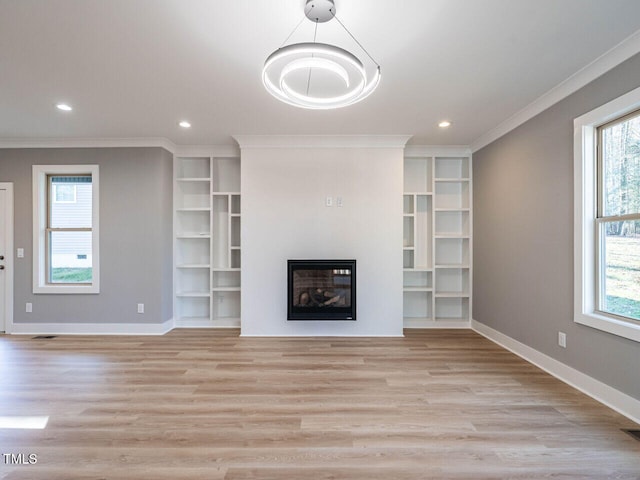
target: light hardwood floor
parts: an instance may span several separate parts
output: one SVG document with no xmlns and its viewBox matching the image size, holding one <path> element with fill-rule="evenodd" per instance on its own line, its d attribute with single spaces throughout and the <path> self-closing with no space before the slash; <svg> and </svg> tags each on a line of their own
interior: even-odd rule
<svg viewBox="0 0 640 480">
<path fill-rule="evenodd" d="M 469 330 L 407 331 L 405 338 L 240 338 L 237 330 L 176 330 L 162 337 L 60 336 L 49 341 L 17 336 L 0 336 L 0 415 L 50 415 L 49 423 L 45 430 L 0 430 L 0 453 L 37 454 L 36 465 L 6 465 L 0 456 L 0 479 L 80 479 L 228 479 L 322 479 L 394 480 L 417 479 L 640 479 L 640 442 L 620 430 L 639 426 Z"/>
</svg>

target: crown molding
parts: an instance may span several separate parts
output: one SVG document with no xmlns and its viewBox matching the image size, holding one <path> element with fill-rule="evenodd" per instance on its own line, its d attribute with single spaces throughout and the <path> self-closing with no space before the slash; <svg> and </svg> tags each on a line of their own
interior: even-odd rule
<svg viewBox="0 0 640 480">
<path fill-rule="evenodd" d="M 640 29 L 634 33 L 589 64 L 553 88 L 533 102 L 494 128 L 472 142 L 471 147 L 473 153 L 501 137 L 588 84 L 631 57 L 640 52 Z"/>
<path fill-rule="evenodd" d="M 405 158 L 434 157 L 465 157 L 471 155 L 472 152 L 470 146 L 458 145 L 406 145 L 404 154 Z"/>
<path fill-rule="evenodd" d="M 58 139 L 50 138 L 10 138 L 0 139 L 0 149 L 25 149 L 50 148 L 162 148 L 175 155 L 184 156 L 205 156 L 228 157 L 237 157 L 241 154 L 237 145 L 177 145 L 168 139 L 160 137 L 150 137 L 148 138 L 62 138 Z"/>
<path fill-rule="evenodd" d="M 225 157 L 240 157 L 240 148 L 236 145 L 176 145 L 172 153 L 177 156 L 202 156 Z"/>
<path fill-rule="evenodd" d="M 160 137 L 153 137 L 149 138 L 45 138 L 8 138 L 0 139 L 0 148 L 118 148 L 141 147 L 158 147 L 163 148 L 173 153 L 176 147 L 176 145 L 168 139 Z"/>
<path fill-rule="evenodd" d="M 239 144 L 241 149 L 270 148 L 390 148 L 404 148 L 411 135 L 234 135 L 233 137 Z"/>
</svg>

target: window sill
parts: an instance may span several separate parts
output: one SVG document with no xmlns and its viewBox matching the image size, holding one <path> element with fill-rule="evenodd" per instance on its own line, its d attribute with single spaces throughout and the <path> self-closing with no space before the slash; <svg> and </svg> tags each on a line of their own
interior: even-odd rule
<svg viewBox="0 0 640 480">
<path fill-rule="evenodd" d="M 584 325 L 637 342 L 640 342 L 640 324 L 636 324 L 604 315 L 595 313 L 582 313 L 576 315 L 574 319 L 576 323 Z"/>
<path fill-rule="evenodd" d="M 45 286 L 34 286 L 33 291 L 34 294 L 98 294 L 100 293 L 98 285 L 84 285 L 80 286 L 64 285 L 47 285 Z"/>
</svg>

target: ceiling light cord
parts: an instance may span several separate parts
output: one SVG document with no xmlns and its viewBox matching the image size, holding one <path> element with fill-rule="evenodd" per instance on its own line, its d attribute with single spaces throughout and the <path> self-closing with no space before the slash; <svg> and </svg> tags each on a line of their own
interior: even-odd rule
<svg viewBox="0 0 640 480">
<path fill-rule="evenodd" d="M 345 26 L 340 20 L 337 16 L 333 10 L 330 10 L 331 14 L 332 14 L 334 19 L 338 21 L 338 22 L 342 27 L 359 47 L 360 47 L 376 66 L 380 71 L 380 64 L 377 62 L 375 60 L 369 53 L 362 45 Z"/>
<path fill-rule="evenodd" d="M 280 49 L 284 47 L 286 43 L 293 35 L 298 29 L 305 19 L 307 18 L 305 13 L 300 21 L 293 30 L 286 38 L 279 48 Z"/>
<path fill-rule="evenodd" d="M 310 84 L 311 76 L 313 68 L 309 68 L 309 71 L 307 85 L 306 94 L 309 95 L 310 88 Z M 318 23 L 318 19 L 316 19 L 315 26 L 313 43 L 315 44 L 316 43 L 317 35 Z M 314 54 L 312 54 L 311 57 L 314 58 Z"/>
</svg>

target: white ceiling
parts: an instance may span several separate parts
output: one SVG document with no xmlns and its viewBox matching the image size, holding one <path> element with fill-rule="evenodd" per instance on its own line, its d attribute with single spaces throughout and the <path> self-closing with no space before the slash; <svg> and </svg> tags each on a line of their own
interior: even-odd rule
<svg viewBox="0 0 640 480">
<path fill-rule="evenodd" d="M 333 111 L 310 111 L 287 106 L 272 98 L 261 86 L 261 68 L 266 57 L 279 46 L 302 18 L 305 0 L 0 0 L 0 139 L 164 137 L 179 145 L 233 144 L 232 134 L 411 134 L 413 144 L 469 145 L 640 29 L 640 0 L 359 0 L 336 0 L 337 15 L 381 66 L 383 79 L 376 93 L 359 104 Z M 318 41 L 332 42 L 331 21 L 318 27 Z M 71 113 L 58 112 L 54 105 L 64 100 L 75 107 Z M 448 130 L 438 129 L 437 122 L 446 118 L 454 123 Z M 186 118 L 194 127 L 185 131 L 176 124 Z M 301 29 L 314 26 L 306 20 Z"/>
</svg>

